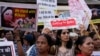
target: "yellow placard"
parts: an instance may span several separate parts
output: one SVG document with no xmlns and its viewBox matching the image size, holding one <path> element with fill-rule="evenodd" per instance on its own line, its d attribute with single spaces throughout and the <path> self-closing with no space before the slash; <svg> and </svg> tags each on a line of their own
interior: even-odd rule
<svg viewBox="0 0 100 56">
<path fill-rule="evenodd" d="M 0 27 L 0 30 L 3 30 L 5 28 Z"/>
<path fill-rule="evenodd" d="M 91 21 L 95 24 L 96 23 L 100 23 L 100 19 L 95 19 Z"/>
<path fill-rule="evenodd" d="M 44 23 L 42 22 L 38 22 L 39 27 L 40 25 L 44 25 Z"/>
</svg>

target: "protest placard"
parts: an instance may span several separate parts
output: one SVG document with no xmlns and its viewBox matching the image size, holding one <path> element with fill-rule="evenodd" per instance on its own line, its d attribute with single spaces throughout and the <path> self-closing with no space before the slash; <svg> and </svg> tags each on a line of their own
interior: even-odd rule
<svg viewBox="0 0 100 56">
<path fill-rule="evenodd" d="M 54 19 L 50 19 L 45 21 L 44 27 L 50 27 L 48 28 L 52 30 L 63 29 L 76 28 L 77 26 L 76 18 L 69 18 L 71 17 L 64 19 L 58 19 L 60 18 Z"/>
<path fill-rule="evenodd" d="M 36 31 L 37 29 L 37 10 L 38 6 L 33 4 L 26 4 L 18 3 L 14 3 L 0 2 L 0 7 L 1 13 L 0 11 L 1 16 L 0 14 L 1 25 L 0 26 L 6 28 L 4 29 L 8 28 L 12 28 L 13 30 L 14 27 L 18 27 L 22 29 L 26 29 L 25 30 L 27 29 L 32 31 Z M 15 6 L 16 5 L 18 6 Z"/>
<path fill-rule="evenodd" d="M 5 42 L 0 42 L 0 56 L 17 56 L 15 54 L 15 50 L 13 42 L 9 41 Z"/>
<path fill-rule="evenodd" d="M 92 16 L 92 12 L 91 11 L 87 5 L 85 1 L 86 0 L 68 0 L 69 7 L 70 9 L 70 13 L 71 17 L 76 17 L 78 21 L 79 20 L 80 20 L 79 23 L 84 25 L 85 27 L 85 29 L 87 29 L 89 24 L 89 22 Z"/>
<path fill-rule="evenodd" d="M 55 15 L 54 10 L 46 9 L 39 9 L 38 12 L 39 10 L 38 15 L 38 22 L 44 22 L 46 20 L 55 18 Z"/>
<path fill-rule="evenodd" d="M 37 5 L 39 6 L 38 10 L 39 8 L 38 12 L 38 16 L 37 14 L 38 18 L 38 24 L 41 25 L 40 23 L 43 23 L 44 24 L 45 19 L 50 19 L 55 18 L 55 12 L 54 12 L 57 8 L 57 0 L 37 0 Z"/>
<path fill-rule="evenodd" d="M 46 9 L 56 9 L 57 7 L 57 0 L 37 0 L 37 5 L 39 5 L 39 8 Z"/>
</svg>

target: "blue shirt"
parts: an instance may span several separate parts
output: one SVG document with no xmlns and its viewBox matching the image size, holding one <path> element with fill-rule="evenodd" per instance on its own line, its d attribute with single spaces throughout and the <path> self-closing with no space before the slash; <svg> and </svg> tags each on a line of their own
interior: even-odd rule
<svg viewBox="0 0 100 56">
<path fill-rule="evenodd" d="M 32 49 L 30 51 L 29 56 L 37 56 L 38 53 L 37 50 L 35 43 L 32 47 Z"/>
</svg>

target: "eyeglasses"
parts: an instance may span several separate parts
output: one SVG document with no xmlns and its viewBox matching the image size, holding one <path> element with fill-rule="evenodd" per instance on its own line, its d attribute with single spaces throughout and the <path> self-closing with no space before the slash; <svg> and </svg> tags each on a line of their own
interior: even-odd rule
<svg viewBox="0 0 100 56">
<path fill-rule="evenodd" d="M 69 32 L 62 32 L 62 34 L 67 34 L 65 33 L 69 34 Z"/>
</svg>

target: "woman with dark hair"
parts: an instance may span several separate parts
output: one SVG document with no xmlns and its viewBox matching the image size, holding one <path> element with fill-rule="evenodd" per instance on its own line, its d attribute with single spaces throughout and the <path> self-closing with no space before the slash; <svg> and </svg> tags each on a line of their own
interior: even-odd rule
<svg viewBox="0 0 100 56">
<path fill-rule="evenodd" d="M 52 39 L 49 35 L 45 34 L 42 34 L 37 37 L 35 45 L 31 48 L 31 50 L 29 54 L 29 56 L 51 56 L 49 53 L 50 48 L 52 45 Z M 34 50 L 34 48 L 35 48 L 35 49 Z"/>
<path fill-rule="evenodd" d="M 94 51 L 100 51 L 100 39 L 96 33 L 94 33 L 93 37 L 94 47 Z M 92 32 L 91 34 L 93 34 Z"/>
<path fill-rule="evenodd" d="M 90 35 L 93 39 L 94 46 L 94 50 L 92 54 L 92 56 L 100 56 L 100 39 L 96 33 L 95 32 L 91 32 Z M 97 53 L 98 53 L 98 54 L 97 55 Z"/>
<path fill-rule="evenodd" d="M 0 24 L 4 27 L 13 27 L 11 25 L 13 21 L 13 12 L 12 8 L 8 7 L 6 9 L 2 8 L 4 9 L 1 15 L 1 23 L 3 24 Z"/>
<path fill-rule="evenodd" d="M 28 34 L 26 34 L 23 39 L 23 48 L 25 52 L 35 43 L 35 36 L 30 33 Z"/>
<path fill-rule="evenodd" d="M 91 56 L 92 53 L 94 48 L 93 41 L 91 37 L 87 36 L 80 36 L 75 43 L 76 47 L 75 48 L 75 56 Z"/>
<path fill-rule="evenodd" d="M 36 41 L 36 45 L 38 52 L 37 56 L 49 56 L 49 50 L 52 45 L 52 40 L 50 36 L 45 34 L 43 34 L 39 36 Z"/>
<path fill-rule="evenodd" d="M 56 54 L 56 56 L 73 56 L 73 51 L 72 53 L 73 49 L 72 51 L 72 45 L 73 43 L 70 37 L 69 36 L 69 31 L 65 29 L 61 30 L 58 30 L 56 36 L 57 37 L 56 40 L 56 44 L 57 48 L 55 49 L 57 49 Z"/>
</svg>

